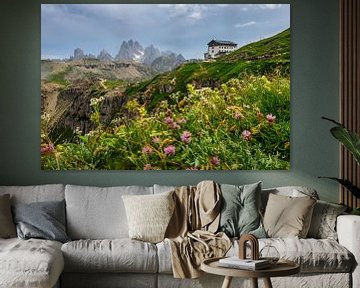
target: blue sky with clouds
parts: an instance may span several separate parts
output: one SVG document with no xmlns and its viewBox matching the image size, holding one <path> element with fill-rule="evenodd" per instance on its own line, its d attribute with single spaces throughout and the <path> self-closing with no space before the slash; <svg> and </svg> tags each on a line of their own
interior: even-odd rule
<svg viewBox="0 0 360 288">
<path fill-rule="evenodd" d="M 202 58 L 207 49 L 207 44 L 211 39 L 235 41 L 240 47 L 248 43 L 273 35 L 290 27 L 290 4 L 285 4 L 41 4 L 41 52 L 42 58 L 67 58 L 72 55 L 75 48 L 82 48 L 86 54 L 91 53 L 97 56 L 101 50 L 105 49 L 115 57 L 122 42 L 132 39 L 137 41 L 144 47 L 152 44 L 162 50 L 170 50 L 177 53 L 181 53 L 186 58 Z"/>
</svg>

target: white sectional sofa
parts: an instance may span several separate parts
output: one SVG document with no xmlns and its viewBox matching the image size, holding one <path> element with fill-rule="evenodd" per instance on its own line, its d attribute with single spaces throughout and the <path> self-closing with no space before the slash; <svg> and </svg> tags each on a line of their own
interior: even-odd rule
<svg viewBox="0 0 360 288">
<path fill-rule="evenodd" d="M 0 186 L 0 195 L 10 194 L 12 204 L 48 201 L 66 201 L 66 222 L 67 234 L 73 240 L 64 244 L 55 241 L 35 239 L 23 240 L 17 238 L 0 239 L 0 288 L 22 287 L 65 287 L 83 288 L 100 287 L 112 288 L 119 287 L 133 288 L 148 287 L 178 288 L 183 287 L 205 288 L 221 287 L 222 277 L 207 274 L 197 279 L 174 279 L 172 275 L 171 250 L 166 241 L 155 244 L 129 239 L 127 220 L 122 195 L 139 195 L 160 193 L 174 188 L 156 185 L 152 187 L 135 186 L 101 187 L 51 184 L 34 186 Z M 272 238 L 260 239 L 260 247 L 270 244 L 276 247 L 281 257 L 298 262 L 301 266 L 301 273 L 290 277 L 272 278 L 273 287 L 324 287 L 331 288 L 360 287 L 360 271 L 357 264 L 360 260 L 360 216 L 342 215 L 337 218 L 338 241 L 327 239 L 318 239 Z M 289 195 L 293 193 L 290 187 L 272 190 L 280 194 Z M 240 284 L 247 286 L 251 283 L 243 279 L 234 279 L 233 288 Z M 236 240 L 227 255 L 236 255 L 238 250 Z M 264 190 L 264 203 L 269 190 Z"/>
</svg>

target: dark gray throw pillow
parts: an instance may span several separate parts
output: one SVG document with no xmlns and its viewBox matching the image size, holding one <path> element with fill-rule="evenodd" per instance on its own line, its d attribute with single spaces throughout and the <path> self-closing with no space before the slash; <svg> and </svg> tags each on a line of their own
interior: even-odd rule
<svg viewBox="0 0 360 288">
<path fill-rule="evenodd" d="M 222 206 L 220 220 L 219 231 L 225 232 L 230 237 L 239 237 L 244 234 L 252 234 L 258 238 L 266 238 L 266 233 L 262 224 L 260 212 L 261 182 L 240 186 L 221 184 L 222 200 Z"/>
<path fill-rule="evenodd" d="M 10 196 L 9 194 L 5 194 L 0 196 L 0 238 L 11 238 L 16 237 L 16 231 L 11 212 Z"/>
<path fill-rule="evenodd" d="M 66 234 L 65 221 L 65 201 L 49 201 L 47 202 L 37 202 L 26 204 L 17 204 L 13 206 L 13 215 L 17 230 L 18 237 L 24 239 L 37 238 L 42 239 L 58 241 L 63 243 L 71 240 Z"/>
</svg>

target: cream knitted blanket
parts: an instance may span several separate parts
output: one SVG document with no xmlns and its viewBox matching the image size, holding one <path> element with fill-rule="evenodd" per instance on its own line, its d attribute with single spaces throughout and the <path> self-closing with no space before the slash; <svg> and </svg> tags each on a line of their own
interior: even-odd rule
<svg viewBox="0 0 360 288">
<path fill-rule="evenodd" d="M 219 223 L 221 204 L 221 191 L 219 185 L 212 181 L 202 181 L 196 187 L 184 186 L 180 187 L 175 190 L 175 211 L 166 231 L 165 236 L 170 245 L 172 253 L 172 262 L 173 274 L 175 278 L 196 278 L 201 276 L 202 272 L 200 269 L 201 262 L 205 259 L 224 256 L 231 246 L 231 242 L 224 232 L 220 232 L 216 233 Z"/>
</svg>

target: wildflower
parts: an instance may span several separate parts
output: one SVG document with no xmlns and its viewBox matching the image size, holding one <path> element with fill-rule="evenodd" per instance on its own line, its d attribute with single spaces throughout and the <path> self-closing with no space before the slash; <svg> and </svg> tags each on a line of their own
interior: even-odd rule
<svg viewBox="0 0 360 288">
<path fill-rule="evenodd" d="M 153 153 L 153 149 L 149 146 L 144 146 L 142 149 L 142 153 L 145 154 L 152 154 Z"/>
<path fill-rule="evenodd" d="M 244 117 L 242 113 L 240 112 L 236 112 L 233 117 L 234 119 L 239 120 L 243 119 Z"/>
<path fill-rule="evenodd" d="M 251 140 L 252 136 L 251 132 L 247 130 L 244 130 L 242 133 L 242 135 L 243 139 L 247 141 Z"/>
<path fill-rule="evenodd" d="M 219 165 L 220 164 L 220 160 L 218 156 L 214 156 L 210 157 L 210 163 L 215 166 Z"/>
<path fill-rule="evenodd" d="M 181 118 L 177 120 L 177 123 L 182 124 L 186 123 L 187 121 L 185 118 Z"/>
<path fill-rule="evenodd" d="M 267 114 L 266 116 L 266 120 L 269 121 L 267 122 L 271 124 L 276 122 L 276 116 L 271 114 Z"/>
<path fill-rule="evenodd" d="M 180 129 L 181 128 L 180 125 L 179 125 L 175 122 L 172 123 L 168 125 L 170 127 L 168 128 L 175 129 Z"/>
<path fill-rule="evenodd" d="M 41 120 L 48 121 L 50 120 L 50 115 L 48 113 L 44 112 L 41 116 Z"/>
<path fill-rule="evenodd" d="M 74 132 L 75 134 L 80 135 L 82 134 L 82 129 L 81 131 L 80 127 L 76 127 L 75 131 Z"/>
<path fill-rule="evenodd" d="M 50 154 L 54 152 L 55 150 L 54 145 L 51 143 L 47 144 L 42 144 L 41 147 L 41 155 Z"/>
<path fill-rule="evenodd" d="M 191 141 L 191 136 L 192 136 L 191 132 L 187 131 L 184 131 L 180 137 L 182 142 L 187 143 L 185 144 L 189 144 Z"/>
<path fill-rule="evenodd" d="M 99 104 L 105 100 L 105 97 L 102 96 L 98 98 L 91 98 L 90 101 L 90 106 L 95 106 Z"/>
<path fill-rule="evenodd" d="M 175 121 L 170 117 L 165 117 L 164 120 L 165 123 L 168 124 L 168 125 L 173 123 Z"/>
<path fill-rule="evenodd" d="M 153 137 L 152 140 L 153 143 L 160 143 L 161 142 L 161 138 L 156 136 L 157 137 Z"/>
<path fill-rule="evenodd" d="M 175 122 L 173 118 L 169 117 L 165 117 L 164 120 L 164 121 L 168 126 L 169 128 L 174 129 L 180 129 L 180 127 L 177 122 Z"/>
<path fill-rule="evenodd" d="M 171 155 L 175 154 L 176 148 L 175 150 L 175 146 L 171 145 L 168 146 L 164 148 L 164 153 L 167 155 Z"/>
<path fill-rule="evenodd" d="M 199 168 L 195 166 L 196 167 L 189 167 L 184 170 L 192 170 L 190 171 L 195 170 L 199 170 Z"/>
<path fill-rule="evenodd" d="M 257 117 L 260 121 L 263 117 L 263 114 L 262 113 L 258 111 L 256 114 Z"/>
<path fill-rule="evenodd" d="M 150 165 L 152 164 L 145 164 L 143 168 L 143 170 L 151 170 L 154 168 Z"/>
</svg>

